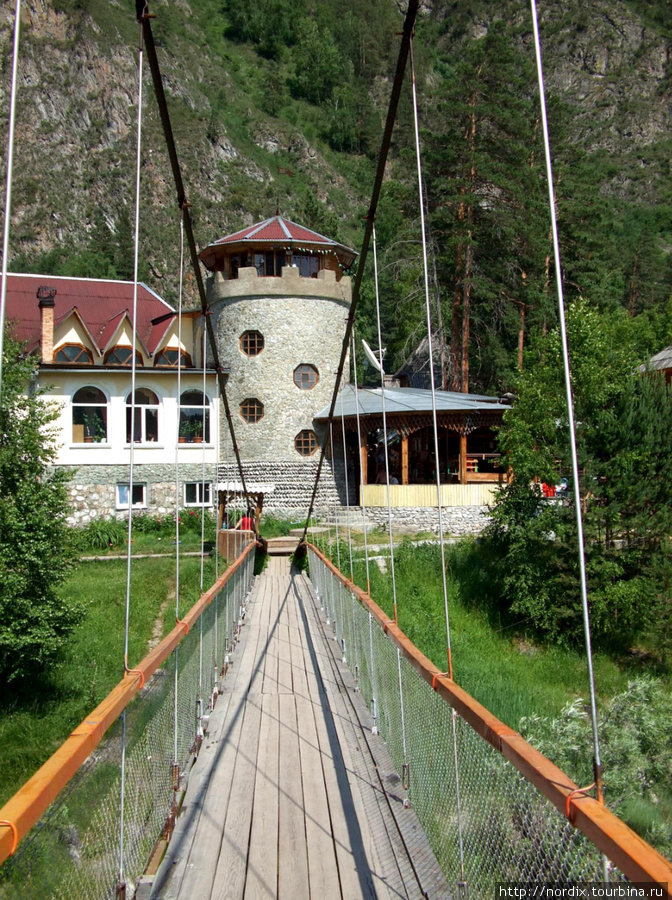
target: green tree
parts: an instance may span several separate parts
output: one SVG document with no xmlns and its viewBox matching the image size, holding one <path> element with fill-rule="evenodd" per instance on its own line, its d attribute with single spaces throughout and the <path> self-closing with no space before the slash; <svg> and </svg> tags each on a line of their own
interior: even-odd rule
<svg viewBox="0 0 672 900">
<path fill-rule="evenodd" d="M 534 312 L 542 305 L 549 223 L 545 208 L 534 72 L 528 55 L 518 45 L 515 31 L 501 23 L 492 23 L 484 37 L 464 43 L 461 63 L 455 65 L 450 57 L 440 60 L 436 68 L 435 107 L 432 135 L 427 135 L 426 171 L 433 230 L 441 251 L 437 256 L 438 276 L 450 301 L 452 390 L 468 391 L 471 383 L 482 387 L 507 385 L 521 332 L 526 333 L 535 320 Z"/>
<path fill-rule="evenodd" d="M 34 676 L 57 656 L 70 632 L 83 616 L 83 608 L 60 598 L 57 591 L 71 565 L 72 556 L 69 531 L 66 524 L 68 508 L 66 485 L 68 477 L 64 470 L 52 467 L 56 453 L 53 423 L 58 413 L 54 406 L 46 401 L 41 390 L 35 389 L 36 365 L 34 358 L 24 356 L 19 345 L 7 338 L 4 350 L 2 395 L 0 405 L 0 677 L 9 682 L 20 681 Z"/>
<path fill-rule="evenodd" d="M 318 24 L 313 18 L 306 18 L 299 23 L 297 41 L 294 56 L 296 66 L 295 75 L 291 82 L 292 95 L 315 104 L 320 104 L 329 100 L 336 85 L 350 80 L 351 67 L 342 57 L 337 47 L 331 30 L 325 27 L 319 28 Z"/>
<path fill-rule="evenodd" d="M 570 307 L 567 324 L 572 372 L 591 622 L 595 643 L 627 645 L 635 635 L 655 627 L 655 641 L 663 652 L 670 642 L 669 587 L 672 575 L 668 536 L 672 531 L 672 448 L 665 436 L 672 430 L 672 399 L 663 379 L 637 374 L 631 347 L 631 321 L 623 311 L 602 314 L 582 301 Z M 514 472 L 514 479 L 498 496 L 487 537 L 498 551 L 502 569 L 498 575 L 503 605 L 548 639 L 578 644 L 582 639 L 575 514 L 571 490 L 560 502 L 544 499 L 541 484 L 556 485 L 569 476 L 570 453 L 559 334 L 554 331 L 540 338 L 528 355 L 528 365 L 517 381 L 517 402 L 506 416 L 499 441 Z"/>
</svg>

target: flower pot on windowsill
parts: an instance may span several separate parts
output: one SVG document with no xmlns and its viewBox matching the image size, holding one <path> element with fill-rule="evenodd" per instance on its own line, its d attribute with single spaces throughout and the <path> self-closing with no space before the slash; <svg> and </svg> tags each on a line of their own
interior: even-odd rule
<svg viewBox="0 0 672 900">
<path fill-rule="evenodd" d="M 84 437 L 84 442 L 87 443 L 92 443 L 93 441 L 93 436 L 88 435 Z"/>
<path fill-rule="evenodd" d="M 203 439 L 201 436 L 194 436 L 192 440 L 193 443 L 198 443 L 198 444 L 202 443 Z"/>
<path fill-rule="evenodd" d="M 186 436 L 181 435 L 180 437 L 179 435 L 178 441 L 180 444 L 185 443 L 187 442 Z"/>
</svg>

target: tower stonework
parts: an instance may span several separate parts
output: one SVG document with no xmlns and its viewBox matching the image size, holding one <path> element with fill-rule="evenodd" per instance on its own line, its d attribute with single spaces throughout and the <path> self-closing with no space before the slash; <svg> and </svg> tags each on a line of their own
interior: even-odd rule
<svg viewBox="0 0 672 900">
<path fill-rule="evenodd" d="M 264 509 L 299 513 L 309 505 L 321 447 L 329 435 L 313 421 L 316 413 L 331 402 L 351 298 L 351 278 L 340 271 L 344 261 L 351 266 L 356 254 L 336 242 L 277 217 L 210 245 L 200 255 L 212 273 L 207 284 L 207 297 L 222 366 L 228 370 L 227 395 L 246 480 L 262 487 Z M 219 481 L 230 484 L 240 480 L 225 419 L 222 415 Z M 317 502 L 322 507 L 338 501 L 337 478 L 329 465 L 324 466 Z"/>
</svg>

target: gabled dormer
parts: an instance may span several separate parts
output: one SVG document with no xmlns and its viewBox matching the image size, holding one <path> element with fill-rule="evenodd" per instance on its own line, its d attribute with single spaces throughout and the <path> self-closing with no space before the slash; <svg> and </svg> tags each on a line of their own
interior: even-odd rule
<svg viewBox="0 0 672 900">
<path fill-rule="evenodd" d="M 53 359 L 45 359 L 45 352 L 50 343 L 48 331 L 48 326 L 43 312 L 42 321 L 42 362 L 51 362 L 55 364 L 78 365 L 100 365 L 102 361 L 102 353 L 97 343 L 83 319 L 77 307 L 72 307 L 63 314 L 53 325 L 53 333 L 51 337 L 51 343 L 53 347 Z"/>
</svg>

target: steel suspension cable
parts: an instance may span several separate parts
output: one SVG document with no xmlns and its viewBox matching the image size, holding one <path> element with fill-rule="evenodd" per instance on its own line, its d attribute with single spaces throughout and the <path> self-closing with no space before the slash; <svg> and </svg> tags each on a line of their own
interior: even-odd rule
<svg viewBox="0 0 672 900">
<path fill-rule="evenodd" d="M 134 485 L 134 451 L 136 435 L 135 406 L 137 327 L 137 310 L 139 242 L 140 195 L 142 120 L 143 37 L 141 28 L 139 32 L 138 56 L 137 144 L 136 151 L 135 204 L 134 229 L 134 266 L 131 377 L 130 430 L 129 465 L 127 551 L 124 645 L 124 673 L 129 672 L 128 661 L 130 622 L 131 565 L 132 533 L 132 517 Z M 126 708 L 122 714 L 121 760 L 120 783 L 120 816 L 118 880 L 120 885 L 124 883 L 124 842 L 126 759 Z"/>
<path fill-rule="evenodd" d="M 432 414 L 435 460 L 438 518 L 444 608 L 447 642 L 448 676 L 453 680 L 450 622 L 446 573 L 445 548 L 441 491 L 436 393 L 433 353 L 433 341 L 430 298 L 423 183 L 420 141 L 416 78 L 414 65 L 413 44 L 411 40 L 409 55 L 411 77 L 418 187 L 422 242 L 423 267 L 429 357 L 429 365 L 432 403 Z"/>
<path fill-rule="evenodd" d="M 206 332 L 204 327 L 202 345 L 202 365 L 203 369 L 202 386 L 203 401 L 202 420 L 201 461 L 201 472 L 202 478 L 200 486 L 201 496 L 201 518 L 200 541 L 201 545 L 200 564 L 200 595 L 204 593 L 204 539 L 205 517 L 205 470 L 206 436 L 206 390 L 207 386 L 206 379 Z M 204 713 L 203 702 L 203 614 L 199 618 L 199 667 L 197 727 L 197 739 L 202 739 L 204 735 L 202 722 Z"/>
<path fill-rule="evenodd" d="M 203 399 L 202 428 L 201 461 L 201 548 L 200 571 L 200 590 L 202 595 L 204 589 L 204 556 L 203 549 L 205 526 L 205 508 L 206 458 L 206 381 L 206 342 L 207 338 L 205 328 L 203 331 L 202 352 L 203 374 Z"/>
<path fill-rule="evenodd" d="M 427 325 L 434 444 L 441 568 L 447 645 L 448 677 L 453 680 L 450 620 L 448 599 L 441 491 L 436 392 L 433 353 L 433 340 L 429 286 L 424 196 L 422 170 L 416 78 L 413 51 L 413 42 L 411 42 L 409 53 L 410 60 L 418 189 L 422 240 L 423 268 Z M 462 814 L 457 739 L 457 716 L 454 709 L 452 717 L 453 751 L 455 776 L 459 856 L 460 860 L 461 883 L 466 886 Z"/>
<path fill-rule="evenodd" d="M 363 239 L 361 251 L 352 292 L 352 299 L 346 325 L 328 418 L 330 422 L 333 418 L 334 412 L 349 347 L 363 277 L 381 189 L 385 175 L 387 161 L 404 75 L 410 42 L 419 5 L 419 0 L 409 0 L 407 11 L 402 31 L 402 37 L 381 145 Z M 326 448 L 326 441 L 321 450 L 311 498 L 300 544 L 305 542 L 308 525 L 316 499 Z"/>
<path fill-rule="evenodd" d="M 136 0 L 136 15 L 143 28 L 147 56 L 155 93 L 177 195 L 177 202 L 183 216 L 185 230 L 190 256 L 215 369 L 217 376 L 233 449 L 244 493 L 248 506 L 252 505 L 247 490 L 245 478 L 226 389 L 226 372 L 221 363 L 214 330 L 210 316 L 190 214 L 169 113 L 151 25 L 151 20 L 145 0 Z"/>
<path fill-rule="evenodd" d="M 179 464 L 179 439 L 181 423 L 181 413 L 182 325 L 184 254 L 184 216 L 183 211 L 180 217 L 180 242 L 177 328 L 178 342 L 177 371 L 177 396 L 175 446 L 175 601 L 175 620 L 179 623 L 180 589 L 180 557 L 179 553 L 180 539 L 179 494 L 180 487 Z M 174 754 L 173 759 L 174 787 L 176 791 L 179 784 L 178 736 L 178 687 L 179 665 L 179 644 L 174 650 L 174 675 L 173 744 Z"/>
<path fill-rule="evenodd" d="M 5 204 L 5 214 L 3 232 L 2 263 L 2 269 L 0 289 L 0 402 L 2 395 L 3 356 L 4 348 L 4 324 L 5 320 L 9 242 L 11 218 L 11 196 L 13 173 L 13 162 L 16 98 L 18 90 L 18 66 L 20 27 L 21 0 L 16 0 L 14 28 L 12 72 L 11 80 L 6 179 Z"/>
<path fill-rule="evenodd" d="M 335 528 L 337 565 L 340 572 L 341 569 L 340 542 L 339 529 L 338 512 L 336 507 L 336 503 L 334 503 L 334 516 Z M 335 472 L 335 459 L 333 435 L 333 419 L 329 424 L 329 436 L 331 452 L 332 468 L 332 473 Z"/>
<path fill-rule="evenodd" d="M 388 521 L 390 556 L 391 575 L 393 595 L 394 613 L 394 622 L 398 622 L 397 607 L 396 579 L 393 542 L 390 485 L 389 457 L 384 375 L 381 320 L 380 311 L 379 286 L 377 256 L 376 230 L 373 226 L 373 253 L 378 343 L 380 363 L 382 415 L 383 423 L 383 434 Z"/>
<path fill-rule="evenodd" d="M 366 509 L 364 475 L 364 469 L 361 458 L 361 447 L 360 449 L 360 479 L 361 501 L 364 541 L 365 561 L 367 584 L 367 594 L 370 594 L 370 577 Z M 352 341 L 353 366 L 354 374 L 355 404 L 358 442 L 361 441 L 360 411 L 359 406 L 357 364 L 355 331 L 353 326 Z M 368 455 L 368 447 L 365 447 L 365 451 Z"/>
<path fill-rule="evenodd" d="M 354 578 L 352 552 L 352 536 L 349 510 L 350 504 L 347 458 L 347 453 L 345 433 L 345 423 L 342 399 L 341 397 L 341 425 L 343 449 L 343 458 L 345 482 L 346 502 L 346 506 L 348 510 L 347 517 L 348 546 L 349 558 L 350 580 L 354 583 Z"/>
<path fill-rule="evenodd" d="M 569 431 L 576 522 L 582 608 L 590 694 L 591 721 L 593 737 L 595 780 L 597 799 L 604 803 L 598 721 L 587 588 L 584 542 L 575 422 L 566 324 L 562 273 L 559 244 L 551 152 L 549 135 L 536 0 L 531 0 L 531 8 L 545 156 L 557 294 Z"/>
</svg>

